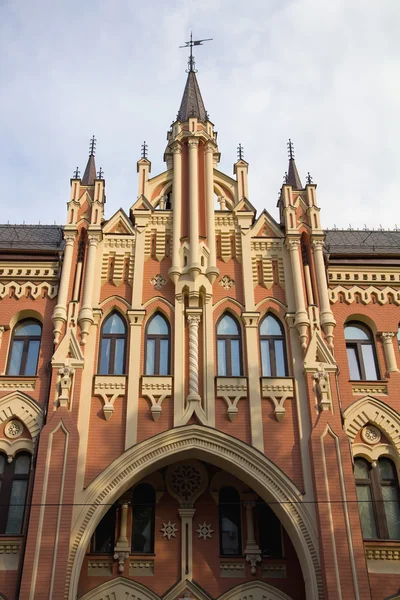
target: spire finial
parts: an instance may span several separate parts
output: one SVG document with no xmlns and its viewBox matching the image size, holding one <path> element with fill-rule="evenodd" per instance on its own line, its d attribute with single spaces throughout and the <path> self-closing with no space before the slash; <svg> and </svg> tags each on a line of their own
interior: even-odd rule
<svg viewBox="0 0 400 600">
<path fill-rule="evenodd" d="M 179 47 L 182 48 L 190 47 L 190 53 L 188 61 L 188 67 L 186 71 L 187 72 L 198 72 L 195 68 L 195 63 L 193 53 L 193 46 L 196 46 L 201 45 L 206 41 L 212 41 L 212 38 L 210 38 L 198 40 L 193 41 L 192 31 L 190 37 L 190 41 L 185 42 L 185 45 Z"/>
<path fill-rule="evenodd" d="M 311 185 L 313 184 L 313 180 L 311 174 L 310 176 L 310 172 L 308 172 L 306 177 L 306 181 L 307 185 Z"/>
<path fill-rule="evenodd" d="M 96 143 L 97 141 L 94 135 L 93 135 L 90 141 L 89 148 L 89 156 L 93 156 L 95 155 L 96 147 Z"/>
<path fill-rule="evenodd" d="M 294 153 L 294 146 L 290 138 L 287 144 L 289 159 L 291 160 L 295 158 Z"/>
<path fill-rule="evenodd" d="M 148 146 L 146 142 L 147 141 L 144 141 L 141 147 L 141 158 L 143 158 L 147 159 Z"/>
<path fill-rule="evenodd" d="M 73 174 L 73 178 L 75 179 L 79 179 L 80 177 L 80 172 L 78 167 L 76 167 L 76 169 Z"/>
<path fill-rule="evenodd" d="M 283 178 L 283 183 L 286 184 L 288 183 L 288 174 L 286 171 Z"/>
<path fill-rule="evenodd" d="M 243 159 L 244 151 L 243 147 L 240 142 L 237 149 L 237 152 L 238 160 L 242 160 Z"/>
<path fill-rule="evenodd" d="M 101 180 L 102 179 L 104 179 L 104 170 L 103 172 L 102 168 L 101 166 L 97 174 L 97 178 Z"/>
</svg>

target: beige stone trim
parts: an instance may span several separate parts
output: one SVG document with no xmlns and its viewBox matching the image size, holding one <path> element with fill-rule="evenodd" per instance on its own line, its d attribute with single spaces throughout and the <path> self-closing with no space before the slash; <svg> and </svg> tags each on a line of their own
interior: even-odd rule
<svg viewBox="0 0 400 600">
<path fill-rule="evenodd" d="M 43 415 L 42 410 L 36 402 L 24 393 L 19 391 L 14 391 L 0 399 L 0 423 L 3 423 L 13 417 L 16 417 L 22 421 L 30 432 L 33 441 L 34 443 L 42 427 L 43 421 Z"/>
<path fill-rule="evenodd" d="M 214 210 L 214 172 L 213 165 L 214 147 L 211 143 L 207 143 L 205 147 L 205 160 L 206 182 L 207 221 L 207 244 L 210 252 L 209 263 L 207 274 L 212 284 L 218 275 L 216 256 L 215 227 Z"/>
<path fill-rule="evenodd" d="M 381 457 L 390 457 L 396 465 L 400 475 L 400 458 L 396 451 L 396 449 L 391 445 L 379 443 L 373 446 L 365 443 L 356 443 L 351 446 L 353 456 L 354 458 L 358 457 L 362 457 L 367 459 L 371 463 L 375 462 Z"/>
<path fill-rule="evenodd" d="M 398 372 L 399 370 L 397 366 L 396 356 L 394 351 L 393 340 L 394 339 L 397 345 L 397 333 L 391 332 L 382 332 L 380 335 L 382 339 L 383 343 L 384 350 L 388 373 L 394 372 Z"/>
<path fill-rule="evenodd" d="M 151 412 L 154 421 L 157 421 L 162 411 L 162 403 L 166 397 L 170 397 L 172 394 L 172 376 L 142 376 L 142 395 L 150 399 L 151 403 Z"/>
<path fill-rule="evenodd" d="M 21 540 L 6 540 L 0 543 L 0 571 L 15 571 L 18 569 L 20 554 L 20 550 L 22 542 Z"/>
<path fill-rule="evenodd" d="M 328 286 L 324 261 L 323 252 L 324 243 L 322 239 L 312 239 L 312 245 L 314 254 L 318 292 L 320 303 L 320 313 L 321 325 L 326 335 L 329 348 L 333 350 L 333 330 L 336 324 L 330 305 L 328 290 Z"/>
<path fill-rule="evenodd" d="M 83 600 L 107 600 L 112 599 L 119 600 L 123 598 L 136 598 L 142 600 L 160 600 L 159 596 L 146 587 L 139 583 L 123 577 L 117 577 L 98 586 L 80 598 Z"/>
<path fill-rule="evenodd" d="M 253 489 L 262 498 L 267 502 L 273 502 L 272 507 L 291 538 L 301 564 L 307 592 L 307 600 L 323 600 L 322 576 L 319 563 L 317 535 L 307 505 L 302 504 L 300 492 L 289 478 L 266 457 L 254 448 L 217 430 L 198 425 L 189 425 L 164 432 L 132 447 L 105 469 L 76 499 L 82 505 L 75 508 L 71 537 L 72 542 L 67 571 L 65 599 L 71 600 L 75 598 L 81 565 L 92 533 L 106 511 L 106 504 L 111 504 L 145 474 L 163 465 L 181 460 L 190 455 L 230 471 Z"/>
<path fill-rule="evenodd" d="M 352 391 L 353 395 L 365 395 L 369 394 L 380 395 L 388 395 L 388 389 L 387 384 L 377 383 L 378 384 L 370 383 L 352 383 Z"/>
<path fill-rule="evenodd" d="M 393 304 L 400 306 L 400 291 L 394 288 L 388 287 L 381 289 L 377 287 L 371 286 L 364 288 L 356 285 L 349 288 L 340 285 L 330 289 L 329 290 L 329 295 L 330 303 L 335 303 L 339 302 L 340 295 L 343 295 L 344 301 L 348 304 L 356 303 L 356 297 L 358 297 L 363 305 L 369 304 L 373 302 L 372 298 L 375 297 L 378 304 L 383 305 L 389 303 L 389 296 L 392 300 Z"/>
<path fill-rule="evenodd" d="M 356 401 L 347 408 L 344 413 L 344 428 L 351 441 L 354 440 L 359 430 L 369 422 L 376 426 L 388 436 L 396 449 L 398 457 L 400 454 L 400 414 L 384 402 L 376 398 L 367 396 Z"/>
<path fill-rule="evenodd" d="M 8 462 L 12 462 L 18 452 L 24 451 L 28 452 L 33 455 L 34 451 L 34 444 L 32 440 L 25 438 L 20 438 L 16 440 L 12 441 L 2 438 L 0 441 L 0 451 L 4 452 L 7 456 Z"/>
<path fill-rule="evenodd" d="M 44 294 L 50 299 L 57 297 L 58 287 L 57 283 L 53 285 L 47 282 L 37 284 L 30 281 L 28 281 L 22 284 L 12 281 L 5 284 L 0 284 L 0 298 L 2 299 L 9 296 L 13 289 L 13 296 L 19 299 L 23 297 L 29 296 L 35 299 Z"/>
<path fill-rule="evenodd" d="M 29 390 L 31 391 L 35 390 L 37 378 L 14 377 L 4 376 L 0 376 L 0 391 L 21 390 Z"/>
<path fill-rule="evenodd" d="M 120 396 L 124 396 L 126 391 L 126 376 L 104 375 L 94 375 L 94 395 L 101 397 L 104 403 L 103 408 L 103 413 L 107 421 L 110 419 L 114 411 L 114 401 Z"/>
<path fill-rule="evenodd" d="M 238 407 L 237 407 L 239 400 L 248 396 L 247 381 L 246 377 L 216 377 L 216 386 L 217 396 L 223 398 L 227 405 L 227 413 L 230 420 L 234 421 L 238 413 Z"/>
<path fill-rule="evenodd" d="M 250 361 L 249 359 L 247 364 L 248 372 L 248 393 L 250 413 L 251 438 L 253 446 L 263 453 L 264 451 L 263 424 L 262 416 L 261 395 L 259 381 L 260 372 L 259 359 L 259 353 L 255 351 Z M 258 328 L 259 312 L 244 312 L 242 315 L 242 320 L 245 326 L 246 348 L 249 350 L 258 348 L 259 343 L 258 334 Z"/>
<path fill-rule="evenodd" d="M 67 313 L 67 302 L 68 290 L 71 277 L 71 271 L 74 245 L 76 234 L 64 234 L 65 244 L 62 269 L 57 301 L 57 304 L 54 310 L 52 317 L 54 328 L 54 341 L 57 345 L 61 334 L 62 326 L 66 321 Z"/>
<path fill-rule="evenodd" d="M 190 231 L 190 263 L 189 270 L 195 272 L 201 270 L 200 266 L 198 253 L 199 243 L 199 215 L 198 184 L 198 152 L 199 140 L 195 138 L 189 138 L 188 144 L 189 150 L 189 171 L 190 223 L 189 227 Z"/>
<path fill-rule="evenodd" d="M 78 319 L 81 329 L 81 342 L 83 346 L 86 342 L 86 339 L 89 333 L 90 327 L 93 323 L 93 317 L 92 302 L 95 278 L 97 251 L 99 240 L 98 234 L 92 234 L 89 229 L 88 241 L 87 260 L 86 264 L 85 277 L 83 284 L 82 306 L 79 313 Z"/>
<path fill-rule="evenodd" d="M 227 578 L 245 578 L 245 562 L 224 562 L 220 561 L 220 577 Z"/>
<path fill-rule="evenodd" d="M 296 309 L 295 320 L 295 324 L 298 331 L 303 351 L 307 349 L 307 333 L 309 322 L 309 318 L 305 309 L 305 303 L 301 273 L 299 250 L 300 246 L 300 240 L 296 238 L 297 239 L 289 239 L 287 244 L 290 256 L 292 271 L 293 285 Z"/>
<path fill-rule="evenodd" d="M 274 406 L 274 412 L 277 420 L 281 421 L 285 414 L 286 410 L 284 405 L 287 400 L 294 397 L 294 385 L 293 378 L 288 377 L 280 378 L 264 377 L 261 379 L 262 397 L 271 400 Z"/>
<path fill-rule="evenodd" d="M 235 587 L 219 597 L 219 600 L 248 600 L 250 597 L 253 600 L 292 600 L 289 596 L 280 590 L 266 583 L 259 581 L 254 582 L 248 582 Z"/>
<path fill-rule="evenodd" d="M 127 312 L 130 327 L 129 344 L 128 384 L 126 397 L 127 399 L 126 430 L 125 435 L 125 449 L 126 449 L 136 444 L 137 437 L 138 415 L 138 408 L 139 388 L 141 369 L 140 361 L 138 357 L 138 349 L 142 347 L 142 326 L 146 311 L 142 309 L 132 309 Z"/>
</svg>

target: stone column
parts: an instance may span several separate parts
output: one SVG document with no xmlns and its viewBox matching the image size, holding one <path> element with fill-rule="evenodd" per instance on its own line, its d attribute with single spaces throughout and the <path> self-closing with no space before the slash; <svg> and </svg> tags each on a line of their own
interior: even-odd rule
<svg viewBox="0 0 400 600">
<path fill-rule="evenodd" d="M 87 262 L 85 272 L 85 277 L 83 291 L 82 307 L 80 311 L 78 319 L 81 329 L 81 341 L 83 345 L 86 343 L 86 338 L 89 332 L 90 326 L 93 322 L 92 299 L 97 251 L 99 239 L 98 235 L 89 235 L 88 240 L 89 244 L 87 256 Z"/>
<path fill-rule="evenodd" d="M 70 235 L 66 234 L 64 239 L 66 243 L 64 251 L 64 255 L 60 281 L 58 293 L 57 304 L 54 310 L 52 317 L 54 328 L 54 343 L 58 344 L 61 333 L 62 325 L 67 321 L 67 301 L 69 285 L 70 281 L 73 252 L 73 248 L 75 239 L 75 234 Z"/>
<path fill-rule="evenodd" d="M 214 148 L 209 142 L 205 148 L 206 187 L 207 215 L 207 240 L 210 253 L 209 264 L 207 271 L 207 276 L 213 284 L 219 273 L 217 268 L 216 253 L 215 228 L 214 211 L 214 197 L 213 174 L 214 167 L 213 160 Z"/>
<path fill-rule="evenodd" d="M 189 270 L 195 274 L 201 271 L 201 267 L 199 261 L 199 217 L 198 194 L 198 152 L 199 140 L 195 138 L 191 138 L 188 143 L 189 149 L 189 178 L 190 200 L 190 263 Z"/>
<path fill-rule="evenodd" d="M 129 505 L 128 501 L 124 500 L 121 505 L 121 515 L 119 532 L 119 536 L 116 545 L 114 549 L 114 560 L 118 560 L 118 572 L 123 574 L 125 562 L 129 557 L 130 551 L 130 547 L 128 541 L 127 530 L 127 526 Z"/>
<path fill-rule="evenodd" d="M 181 542 L 182 546 L 181 553 L 182 560 L 181 561 L 181 580 L 192 580 L 192 527 L 193 517 L 196 512 L 194 508 L 180 508 L 178 512 L 181 518 Z"/>
<path fill-rule="evenodd" d="M 245 553 L 246 561 L 250 563 L 251 567 L 251 572 L 254 576 L 256 573 L 256 566 L 258 562 L 261 562 L 261 551 L 256 541 L 254 529 L 253 510 L 256 505 L 254 501 L 245 503 L 246 515 L 247 539 Z"/>
<path fill-rule="evenodd" d="M 199 394 L 198 377 L 198 332 L 201 316 L 201 309 L 188 309 L 187 314 L 187 319 L 189 327 L 189 393 L 187 397 L 187 402 L 200 402 L 201 399 Z"/>
<path fill-rule="evenodd" d="M 248 374 L 248 393 L 250 413 L 251 440 L 253 446 L 261 452 L 264 452 L 263 422 L 262 417 L 262 410 L 260 388 L 260 373 L 258 352 L 253 352 L 253 358 L 247 362 Z M 245 326 L 246 346 L 249 355 L 253 348 L 254 349 L 258 348 L 258 321 L 260 312 L 247 312 L 242 314 L 242 320 Z"/>
<path fill-rule="evenodd" d="M 129 331 L 129 340 L 127 381 L 126 396 L 127 400 L 126 415 L 125 446 L 126 450 L 137 443 L 138 411 L 139 385 L 141 372 L 140 371 L 140 363 L 137 352 L 141 346 L 142 340 L 142 324 L 146 311 L 143 309 L 131 309 L 127 311 L 130 326 Z"/>
<path fill-rule="evenodd" d="M 320 316 L 322 329 L 325 332 L 329 348 L 333 351 L 333 331 L 336 324 L 330 305 L 324 260 L 323 255 L 323 241 L 319 240 L 314 240 L 312 244 L 314 255 L 318 291 L 320 306 Z"/>
<path fill-rule="evenodd" d="M 182 181 L 182 151 L 181 144 L 177 142 L 173 147 L 173 177 L 172 198 L 173 220 L 173 239 L 172 262 L 172 267 L 168 270 L 172 280 L 176 283 L 181 271 L 181 262 L 179 253 L 180 249 L 181 229 L 182 210 L 181 205 Z"/>
<path fill-rule="evenodd" d="M 383 332 L 380 334 L 382 339 L 387 367 L 387 372 L 391 373 L 392 372 L 398 372 L 399 370 L 397 366 L 397 363 L 393 345 L 393 340 L 396 336 L 396 333 L 390 332 Z"/>
<path fill-rule="evenodd" d="M 297 239 L 290 239 L 288 242 L 288 248 L 290 253 L 293 281 L 293 287 L 294 291 L 296 308 L 295 325 L 298 331 L 303 351 L 307 348 L 307 328 L 309 323 L 309 319 L 306 311 L 304 297 L 303 286 L 301 272 L 299 252 L 300 241 Z"/>
</svg>

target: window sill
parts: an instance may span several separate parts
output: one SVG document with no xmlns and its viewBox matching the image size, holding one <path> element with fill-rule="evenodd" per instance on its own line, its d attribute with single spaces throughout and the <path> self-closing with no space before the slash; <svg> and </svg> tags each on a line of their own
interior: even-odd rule
<svg viewBox="0 0 400 600">
<path fill-rule="evenodd" d="M 35 390 L 36 384 L 37 379 L 38 381 L 38 376 L 20 376 L 0 375 L 0 391 L 23 390 Z"/>
<path fill-rule="evenodd" d="M 361 381 L 349 380 L 349 383 L 351 383 L 353 395 L 363 395 L 367 394 L 384 395 L 388 394 L 387 380 Z"/>
<path fill-rule="evenodd" d="M 395 565 L 400 573 L 400 541 L 396 540 L 383 540 L 380 539 L 376 540 L 364 540 L 365 557 L 366 557 L 368 563 L 372 562 L 376 565 L 378 561 L 388 561 L 390 565 Z"/>
</svg>

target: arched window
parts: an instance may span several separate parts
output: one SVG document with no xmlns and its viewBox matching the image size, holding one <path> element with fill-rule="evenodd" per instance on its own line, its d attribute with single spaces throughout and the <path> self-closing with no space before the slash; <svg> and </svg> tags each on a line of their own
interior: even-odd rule
<svg viewBox="0 0 400 600">
<path fill-rule="evenodd" d="M 367 539 L 387 539 L 400 540 L 400 492 L 395 465 L 390 459 L 381 457 L 377 462 L 377 466 L 373 467 L 367 460 L 360 458 L 355 458 L 355 475 L 357 494 L 363 537 Z"/>
<path fill-rule="evenodd" d="M 104 322 L 102 328 L 99 367 L 99 374 L 104 375 L 120 375 L 125 373 L 125 359 L 126 337 L 126 326 L 123 320 L 117 312 L 113 312 Z"/>
<path fill-rule="evenodd" d="M 166 319 L 160 313 L 156 313 L 150 320 L 147 326 L 146 339 L 146 375 L 170 375 L 170 360 L 169 325 Z"/>
<path fill-rule="evenodd" d="M 226 313 L 219 321 L 217 327 L 217 354 L 218 376 L 224 376 L 233 377 L 242 375 L 241 346 L 241 339 L 239 326 L 234 318 Z"/>
<path fill-rule="evenodd" d="M 132 503 L 133 514 L 132 521 L 132 553 L 154 553 L 154 532 L 155 510 L 155 489 L 149 484 L 144 483 L 139 485 L 133 490 Z"/>
<path fill-rule="evenodd" d="M 282 558 L 283 556 L 282 531 L 281 524 L 278 518 L 269 506 L 263 501 L 259 501 L 257 504 L 256 511 L 258 527 L 259 545 L 262 555 L 267 558 Z"/>
<path fill-rule="evenodd" d="M 27 453 L 19 453 L 11 463 L 8 463 L 7 458 L 4 454 L 0 454 L 0 503 L 1 507 L 0 514 L 0 534 L 13 535 L 21 535 L 22 529 L 29 476 L 31 456 Z"/>
<path fill-rule="evenodd" d="M 96 553 L 109 554 L 114 552 L 114 550 L 116 539 L 116 505 L 112 505 L 97 526 L 91 541 L 91 552 Z"/>
<path fill-rule="evenodd" d="M 262 368 L 262 375 L 265 377 L 282 377 L 287 376 L 286 351 L 285 348 L 285 338 L 283 328 L 279 321 L 273 315 L 269 314 L 262 320 L 260 327 L 260 337 Z"/>
<path fill-rule="evenodd" d="M 240 497 L 238 491 L 232 487 L 223 487 L 219 492 L 219 518 L 220 540 L 220 554 L 224 556 L 238 556 L 242 554 L 241 529 L 241 510 Z"/>
<path fill-rule="evenodd" d="M 379 379 L 376 355 L 372 333 L 365 325 L 356 322 L 352 322 L 345 325 L 345 333 L 346 347 L 351 380 L 375 380 Z"/>
<path fill-rule="evenodd" d="M 41 324 L 37 321 L 33 319 L 24 319 L 15 326 L 12 337 L 11 347 L 11 351 L 8 365 L 7 374 L 14 376 L 29 376 L 36 375 L 40 346 L 42 330 Z"/>
</svg>

